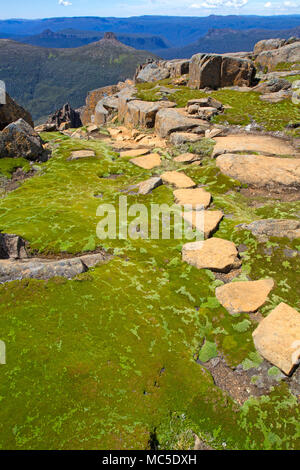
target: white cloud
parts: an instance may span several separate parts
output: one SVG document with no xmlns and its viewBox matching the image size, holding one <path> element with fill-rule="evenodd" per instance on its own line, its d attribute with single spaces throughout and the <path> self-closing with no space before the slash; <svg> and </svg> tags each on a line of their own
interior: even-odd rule
<svg viewBox="0 0 300 470">
<path fill-rule="evenodd" d="M 59 5 L 66 6 L 64 7 L 70 6 L 73 4 L 67 0 L 59 0 Z"/>
<path fill-rule="evenodd" d="M 203 8 L 212 9 L 224 7 L 233 8 L 239 8 L 245 6 L 248 2 L 248 0 L 205 0 L 204 2 L 198 3 L 197 3 L 190 5 L 190 8 L 194 8 L 198 9 Z"/>
<path fill-rule="evenodd" d="M 292 1 L 286 0 L 288 1 L 284 1 L 283 3 L 285 7 L 297 8 L 300 5 Z"/>
<path fill-rule="evenodd" d="M 272 3 L 271 2 L 267 2 L 264 6 L 266 8 L 271 8 L 272 7 Z"/>
</svg>

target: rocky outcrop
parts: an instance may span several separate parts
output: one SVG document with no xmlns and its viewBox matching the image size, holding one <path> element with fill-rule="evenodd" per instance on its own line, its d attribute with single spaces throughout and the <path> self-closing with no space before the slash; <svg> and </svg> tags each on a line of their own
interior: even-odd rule
<svg viewBox="0 0 300 470">
<path fill-rule="evenodd" d="M 262 320 L 257 328 L 253 333 L 253 338 L 255 346 L 258 351 L 263 357 L 283 371 L 286 375 L 290 375 L 297 364 L 299 364 L 300 354 L 300 313 L 285 303 L 280 303 L 267 317 Z"/>
<path fill-rule="evenodd" d="M 92 119 L 95 125 L 100 126 L 106 124 L 109 119 L 118 111 L 118 105 L 119 101 L 117 96 L 115 95 L 113 96 L 108 96 L 100 100 L 97 104 L 95 108 L 94 115 Z"/>
<path fill-rule="evenodd" d="M 156 81 L 165 79 L 170 77 L 170 71 L 165 67 L 163 63 L 155 62 L 150 62 L 152 63 L 145 64 L 142 66 L 140 68 L 137 72 L 135 78 L 135 82 L 138 83 L 154 82 Z"/>
<path fill-rule="evenodd" d="M 253 54 L 259 54 L 262 52 L 277 49 L 285 45 L 286 45 L 286 39 L 275 38 L 274 39 L 270 39 L 262 40 L 255 44 L 253 52 L 255 53 Z"/>
<path fill-rule="evenodd" d="M 38 128 L 39 131 L 62 131 L 68 129 L 74 128 L 78 128 L 82 126 L 82 122 L 80 117 L 80 113 L 72 108 L 68 102 L 63 107 L 58 110 L 52 115 L 49 117 L 46 123 Z"/>
<path fill-rule="evenodd" d="M 153 177 L 140 183 L 139 186 L 138 193 L 142 195 L 146 195 L 150 193 L 155 189 L 163 184 L 163 182 L 161 178 L 159 177 Z"/>
<path fill-rule="evenodd" d="M 124 124 L 128 127 L 154 128 L 156 115 L 160 109 L 171 108 L 175 107 L 177 105 L 168 101 L 149 102 L 138 100 L 133 100 L 128 102 L 124 120 Z"/>
<path fill-rule="evenodd" d="M 254 65 L 250 60 L 214 54 L 197 54 L 192 57 L 190 65 L 190 72 L 189 87 L 196 89 L 204 88 L 208 87 L 212 89 L 229 86 L 253 86 L 256 70 Z"/>
<path fill-rule="evenodd" d="M 219 156 L 216 160 L 216 164 L 220 169 L 222 173 L 243 183 L 256 187 L 274 188 L 279 187 L 294 190 L 299 190 L 300 186 L 300 159 L 279 158 L 267 157 L 260 155 L 248 155 L 226 154 Z"/>
<path fill-rule="evenodd" d="M 263 155 L 271 156 L 276 155 L 297 155 L 298 153 L 296 149 L 286 140 L 266 135 L 246 134 L 228 134 L 227 136 L 221 137 L 215 137 L 216 144 L 213 151 L 212 156 L 215 157 L 222 154 L 228 153 L 257 152 Z"/>
<path fill-rule="evenodd" d="M 118 85 L 110 85 L 112 86 L 102 87 L 89 92 L 86 99 L 86 105 L 81 115 L 81 120 L 84 126 L 94 121 L 95 109 L 98 103 L 105 97 L 115 95 L 120 89 Z"/>
<path fill-rule="evenodd" d="M 34 125 L 32 118 L 29 112 L 25 110 L 22 106 L 18 105 L 9 95 L 7 92 L 5 95 L 5 104 L 0 104 L 0 131 L 4 129 L 8 125 L 18 120 L 18 119 L 22 119 L 28 123 L 32 128 Z"/>
<path fill-rule="evenodd" d="M 276 49 L 263 51 L 256 57 L 255 62 L 261 69 L 266 69 L 270 71 L 274 70 L 278 64 L 287 64 L 300 63 L 300 40 L 298 40 L 290 44 L 285 45 Z"/>
<path fill-rule="evenodd" d="M 291 219 L 261 219 L 253 222 L 249 224 L 241 224 L 237 226 L 238 229 L 243 230 L 248 230 L 260 240 L 263 241 L 271 237 L 276 237 L 280 238 L 285 237 L 292 239 L 300 238 L 300 221 Z"/>
<path fill-rule="evenodd" d="M 161 137 L 168 137 L 172 132 L 188 131 L 201 126 L 201 120 L 192 118 L 187 116 L 179 110 L 175 109 L 161 109 L 156 116 L 155 129 L 157 134 Z M 203 130 L 209 126 L 205 124 L 204 125 Z"/>
<path fill-rule="evenodd" d="M 189 73 L 190 60 L 186 59 L 176 59 L 168 61 L 155 61 L 148 63 L 144 64 L 137 69 L 135 76 L 135 82 L 138 83 L 154 82 L 159 80 L 163 80 L 167 78 L 175 78 Z"/>
<path fill-rule="evenodd" d="M 26 122 L 22 119 L 21 119 L 8 125 L 0 134 L 0 158 L 8 157 L 13 158 L 17 158 L 22 157 L 34 161 L 38 160 L 45 161 L 48 157 L 47 151 L 44 150 L 43 146 L 43 142 L 38 133 Z"/>
</svg>

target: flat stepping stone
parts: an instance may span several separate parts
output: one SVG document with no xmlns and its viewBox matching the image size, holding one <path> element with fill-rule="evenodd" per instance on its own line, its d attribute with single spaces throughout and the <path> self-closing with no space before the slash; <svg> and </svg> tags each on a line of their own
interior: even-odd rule
<svg viewBox="0 0 300 470">
<path fill-rule="evenodd" d="M 184 153 L 174 158 L 173 160 L 178 163 L 184 163 L 188 164 L 196 161 L 200 159 L 200 156 L 192 153 Z"/>
<path fill-rule="evenodd" d="M 273 289 L 274 285 L 273 279 L 263 279 L 265 280 L 238 282 L 234 282 L 218 287 L 215 292 L 217 299 L 230 314 L 249 313 L 255 312 L 267 301 L 269 293 Z"/>
<path fill-rule="evenodd" d="M 291 219 L 262 219 L 253 222 L 249 224 L 241 224 L 236 227 L 242 230 L 249 230 L 255 236 L 259 239 L 264 240 L 270 237 L 275 237 L 279 238 L 286 237 L 290 239 L 300 238 L 300 221 Z"/>
<path fill-rule="evenodd" d="M 220 211 L 202 211 L 204 212 L 196 211 L 192 211 L 188 212 L 185 212 L 182 214 L 185 221 L 189 223 L 195 230 L 196 228 L 198 232 L 203 233 L 204 239 L 209 238 L 215 231 L 218 227 L 220 222 L 223 218 L 224 214 Z"/>
<path fill-rule="evenodd" d="M 179 189 L 174 191 L 173 193 L 175 200 L 175 204 L 186 205 L 191 205 L 192 209 L 196 210 L 197 206 L 202 206 L 198 208 L 201 210 L 204 206 L 205 209 L 210 205 L 211 201 L 211 194 L 202 188 L 197 188 L 193 189 Z"/>
<path fill-rule="evenodd" d="M 139 149 L 127 150 L 121 152 L 120 155 L 121 158 L 126 157 L 137 157 L 145 155 L 149 153 L 150 151 L 151 150 L 144 148 Z"/>
<path fill-rule="evenodd" d="M 229 153 L 257 152 L 263 155 L 271 156 L 280 155 L 297 155 L 296 149 L 288 142 L 282 139 L 270 136 L 241 134 L 237 134 L 233 135 L 229 135 L 225 137 L 215 137 L 216 144 L 213 151 L 212 156 L 215 157 L 222 154 Z"/>
<path fill-rule="evenodd" d="M 267 156 L 225 154 L 217 157 L 216 164 L 222 173 L 232 178 L 255 187 L 265 187 L 270 188 L 280 186 L 287 188 L 296 189 L 300 188 L 300 159 L 265 157 Z"/>
<path fill-rule="evenodd" d="M 253 338 L 255 346 L 258 351 L 264 358 L 283 371 L 286 375 L 290 375 L 295 367 L 298 363 L 300 356 L 300 313 L 285 303 L 280 303 L 268 316 L 261 321 L 259 325 L 253 333 Z"/>
<path fill-rule="evenodd" d="M 92 150 L 80 150 L 78 151 L 74 151 L 71 153 L 71 157 L 68 159 L 69 161 L 82 159 L 83 158 L 95 157 L 95 152 Z"/>
<path fill-rule="evenodd" d="M 159 177 L 153 177 L 149 179 L 140 183 L 138 193 L 142 195 L 146 195 L 150 193 L 156 188 L 163 184 L 162 179 Z"/>
<path fill-rule="evenodd" d="M 216 238 L 211 238 L 204 241 L 188 243 L 183 246 L 182 251 L 182 260 L 199 269 L 209 269 L 216 272 L 228 273 L 230 270 L 239 268 L 241 265 L 241 261 L 238 257 L 238 252 L 234 243 L 227 240 Z"/>
<path fill-rule="evenodd" d="M 192 188 L 196 186 L 196 185 L 192 179 L 183 173 L 174 171 L 169 171 L 162 174 L 161 177 L 164 184 L 168 184 L 174 186 L 178 188 Z"/>
<path fill-rule="evenodd" d="M 153 168 L 161 165 L 161 159 L 159 154 L 151 154 L 139 157 L 130 160 L 131 163 L 144 169 L 150 170 Z"/>
</svg>

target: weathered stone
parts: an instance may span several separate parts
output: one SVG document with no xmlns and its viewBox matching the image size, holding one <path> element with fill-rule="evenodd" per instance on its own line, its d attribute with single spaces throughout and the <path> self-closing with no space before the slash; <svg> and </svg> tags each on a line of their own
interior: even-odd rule
<svg viewBox="0 0 300 470">
<path fill-rule="evenodd" d="M 152 62 L 148 64 L 144 64 L 141 68 L 137 73 L 135 79 L 136 83 L 140 83 L 153 82 L 160 80 L 162 80 L 170 77 L 170 71 L 165 67 L 163 63 L 156 62 Z"/>
<path fill-rule="evenodd" d="M 192 211 L 186 212 L 186 210 L 183 214 L 184 220 L 188 223 L 195 229 L 197 229 L 198 232 L 203 234 L 204 239 L 208 238 L 215 232 L 224 216 L 222 211 Z"/>
<path fill-rule="evenodd" d="M 8 125 L 0 134 L 0 158 L 8 157 L 15 158 L 23 157 L 29 160 L 47 160 L 48 157 L 47 152 L 43 147 L 43 142 L 38 133 L 26 122 L 22 119 Z"/>
<path fill-rule="evenodd" d="M 142 195 L 146 195 L 150 193 L 155 189 L 163 184 L 162 179 L 159 177 L 153 177 L 149 179 L 140 183 L 138 193 Z"/>
<path fill-rule="evenodd" d="M 207 129 L 205 132 L 205 138 L 213 139 L 215 137 L 221 134 L 224 130 L 225 129 L 214 128 L 212 129 Z"/>
<path fill-rule="evenodd" d="M 190 153 L 184 153 L 174 158 L 174 161 L 178 163 L 184 163 L 188 164 L 196 161 L 200 159 L 201 157 L 198 155 Z"/>
<path fill-rule="evenodd" d="M 235 134 L 231 135 L 228 135 L 224 137 L 215 137 L 216 144 L 213 151 L 212 156 L 215 157 L 219 155 L 227 153 L 258 152 L 263 155 L 296 155 L 297 153 L 296 149 L 287 141 L 276 137 L 262 135 L 240 134 Z"/>
<path fill-rule="evenodd" d="M 186 116 L 180 111 L 176 109 L 162 109 L 157 112 L 156 118 L 155 127 L 157 134 L 161 137 L 166 137 L 170 134 L 174 132 L 181 131 L 187 131 L 199 126 L 199 120 L 190 118 Z"/>
<path fill-rule="evenodd" d="M 102 98 L 97 104 L 94 111 L 93 121 L 97 126 L 101 126 L 107 123 L 110 118 L 111 118 L 113 113 L 118 111 L 119 99 L 115 96 L 109 96 Z"/>
<path fill-rule="evenodd" d="M 0 259 L 22 259 L 28 257 L 26 250 L 25 242 L 22 238 L 17 235 L 11 234 L 0 233 Z"/>
<path fill-rule="evenodd" d="M 84 158 L 95 157 L 95 152 L 92 150 L 81 150 L 77 151 L 73 151 L 71 154 L 71 156 L 68 160 L 72 161 L 75 160 L 83 159 Z"/>
<path fill-rule="evenodd" d="M 142 156 L 148 154 L 149 154 L 149 149 L 145 148 L 140 148 L 142 149 L 137 149 L 122 151 L 120 154 L 120 156 L 121 158 L 126 157 L 137 157 Z"/>
<path fill-rule="evenodd" d="M 271 39 L 262 40 L 256 43 L 254 47 L 254 54 L 259 54 L 264 51 L 267 51 L 277 49 L 285 45 L 287 40 L 278 38 L 273 38 Z"/>
<path fill-rule="evenodd" d="M 209 96 L 205 98 L 195 99 L 193 99 L 189 100 L 187 106 L 190 106 L 195 105 L 199 107 L 211 107 L 215 108 L 219 111 L 221 111 L 223 108 L 223 104 L 210 96 Z"/>
<path fill-rule="evenodd" d="M 227 273 L 231 270 L 241 267 L 241 261 L 238 257 L 238 252 L 234 243 L 227 240 L 216 238 L 211 238 L 202 242 L 194 242 L 185 244 L 182 249 L 182 257 L 183 261 L 199 269 L 209 269 L 213 271 Z"/>
<path fill-rule="evenodd" d="M 237 85 L 240 86 L 250 86 L 254 83 L 254 79 L 256 71 L 254 64 L 250 60 L 215 54 L 197 54 L 192 57 L 190 65 L 190 73 L 189 86 L 196 89 L 208 87 L 214 89 L 222 87 Z"/>
<path fill-rule="evenodd" d="M 216 108 L 210 107 L 200 107 L 198 110 L 198 116 L 202 119 L 209 120 L 214 116 L 218 114 L 218 110 Z"/>
<path fill-rule="evenodd" d="M 135 95 L 137 91 L 135 87 L 131 86 L 132 87 L 126 87 L 119 92 L 118 95 L 118 120 L 119 122 L 123 122 L 125 118 L 127 110 L 128 103 L 133 100 L 135 100 Z"/>
<path fill-rule="evenodd" d="M 66 129 L 73 128 L 78 128 L 82 126 L 82 122 L 81 120 L 80 113 L 75 110 L 67 103 L 65 105 L 50 116 L 44 125 L 44 131 L 62 131 Z"/>
<path fill-rule="evenodd" d="M 274 187 L 279 186 L 291 189 L 299 189 L 300 185 L 300 159 L 277 158 L 267 157 L 259 155 L 246 155 L 226 154 L 219 156 L 216 160 L 216 164 L 220 169 L 222 173 L 243 183 L 259 187 Z"/>
<path fill-rule="evenodd" d="M 278 103 L 284 100 L 288 99 L 292 97 L 292 91 L 284 90 L 280 90 L 282 91 L 276 92 L 263 94 L 259 97 L 261 101 L 263 101 L 271 103 Z"/>
<path fill-rule="evenodd" d="M 135 159 L 130 160 L 131 163 L 144 169 L 150 170 L 154 168 L 155 167 L 160 166 L 161 162 L 161 160 L 160 155 L 156 153 L 157 154 L 151 154 L 134 158 Z"/>
<path fill-rule="evenodd" d="M 210 205 L 211 199 L 211 194 L 202 188 L 196 188 L 194 189 L 179 189 L 174 191 L 173 193 L 175 200 L 175 204 L 186 205 L 190 205 L 194 211 L 197 209 L 202 210 L 202 208 L 206 209 Z"/>
<path fill-rule="evenodd" d="M 178 188 L 192 188 L 196 186 L 192 179 L 183 173 L 174 171 L 169 171 L 162 174 L 161 177 L 164 184 L 168 184 L 174 186 Z"/>
<path fill-rule="evenodd" d="M 265 280 L 238 282 L 232 282 L 219 287 L 218 286 L 215 292 L 216 296 L 219 301 L 230 314 L 249 313 L 256 312 L 267 301 L 269 293 L 270 293 L 274 286 L 274 281 L 271 279 L 263 279 Z"/>
<path fill-rule="evenodd" d="M 165 67 L 168 71 L 169 69 L 170 77 L 173 78 L 180 77 L 189 73 L 190 60 L 186 59 L 176 59 L 165 62 Z"/>
<path fill-rule="evenodd" d="M 285 303 L 280 303 L 267 317 L 262 320 L 257 328 L 253 333 L 253 338 L 255 346 L 259 353 L 267 360 L 283 371 L 286 375 L 290 375 L 293 371 L 294 367 L 299 364 L 300 352 L 300 313 Z"/>
<path fill-rule="evenodd" d="M 253 90 L 262 93 L 273 93 L 278 92 L 282 90 L 288 90 L 292 87 L 292 83 L 290 81 L 278 78 L 275 78 L 268 80 L 261 83 L 254 87 Z"/>
<path fill-rule="evenodd" d="M 291 44 L 285 45 L 276 49 L 264 51 L 259 54 L 255 59 L 255 63 L 261 67 L 261 69 L 267 68 L 270 71 L 276 69 L 276 66 L 281 63 L 300 63 L 300 40 Z"/>
<path fill-rule="evenodd" d="M 199 141 L 203 138 L 205 131 L 201 129 L 201 134 L 197 134 L 188 132 L 175 132 L 170 135 L 170 143 L 173 145 L 177 146 L 188 142 L 190 143 L 194 143 Z"/>
<path fill-rule="evenodd" d="M 242 230 L 247 230 L 251 231 L 253 235 L 260 239 L 265 239 L 271 237 L 277 237 L 279 238 L 286 237 L 290 239 L 300 238 L 300 220 L 284 219 L 261 219 L 253 222 L 249 224 L 241 224 L 236 227 Z"/>
<path fill-rule="evenodd" d="M 133 100 L 127 103 L 127 110 L 125 115 L 124 122 L 127 127 L 132 127 L 153 128 L 155 124 L 155 120 L 157 112 L 161 109 L 168 108 L 172 108 L 176 106 L 176 103 L 172 103 L 168 101 L 149 102 L 138 100 Z"/>
<path fill-rule="evenodd" d="M 81 120 L 84 126 L 90 123 L 94 120 L 95 109 L 99 101 L 103 98 L 107 96 L 115 95 L 119 90 L 119 88 L 116 84 L 111 86 L 103 87 L 89 92 L 86 99 L 86 105 L 83 110 L 81 114 Z"/>
<path fill-rule="evenodd" d="M 91 267 L 96 265 L 104 260 L 104 256 L 98 252 L 97 254 L 85 255 L 75 258 L 51 261 L 44 259 L 30 258 L 17 261 L 13 260 L 0 260 L 0 283 L 30 278 L 45 280 L 58 276 L 64 277 L 70 279 L 86 271 Z"/>
<path fill-rule="evenodd" d="M 29 112 L 24 109 L 23 107 L 18 104 L 10 97 L 8 93 L 5 93 L 5 104 L 0 103 L 0 131 L 4 129 L 5 127 L 21 118 L 25 121 L 32 127 L 35 127 L 31 116 Z"/>
</svg>

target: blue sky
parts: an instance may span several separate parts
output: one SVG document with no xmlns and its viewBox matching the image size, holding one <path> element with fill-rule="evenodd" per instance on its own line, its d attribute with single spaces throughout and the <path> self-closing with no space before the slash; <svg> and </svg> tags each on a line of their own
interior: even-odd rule
<svg viewBox="0 0 300 470">
<path fill-rule="evenodd" d="M 3 4 L 5 0 L 1 0 L 0 18 L 39 18 L 61 16 L 110 16 L 125 17 L 139 15 L 171 15 L 194 16 L 205 16 L 211 14 L 253 14 L 264 15 L 287 14 L 300 14 L 300 0 L 189 0 L 73 0 L 12 0 Z"/>
</svg>

